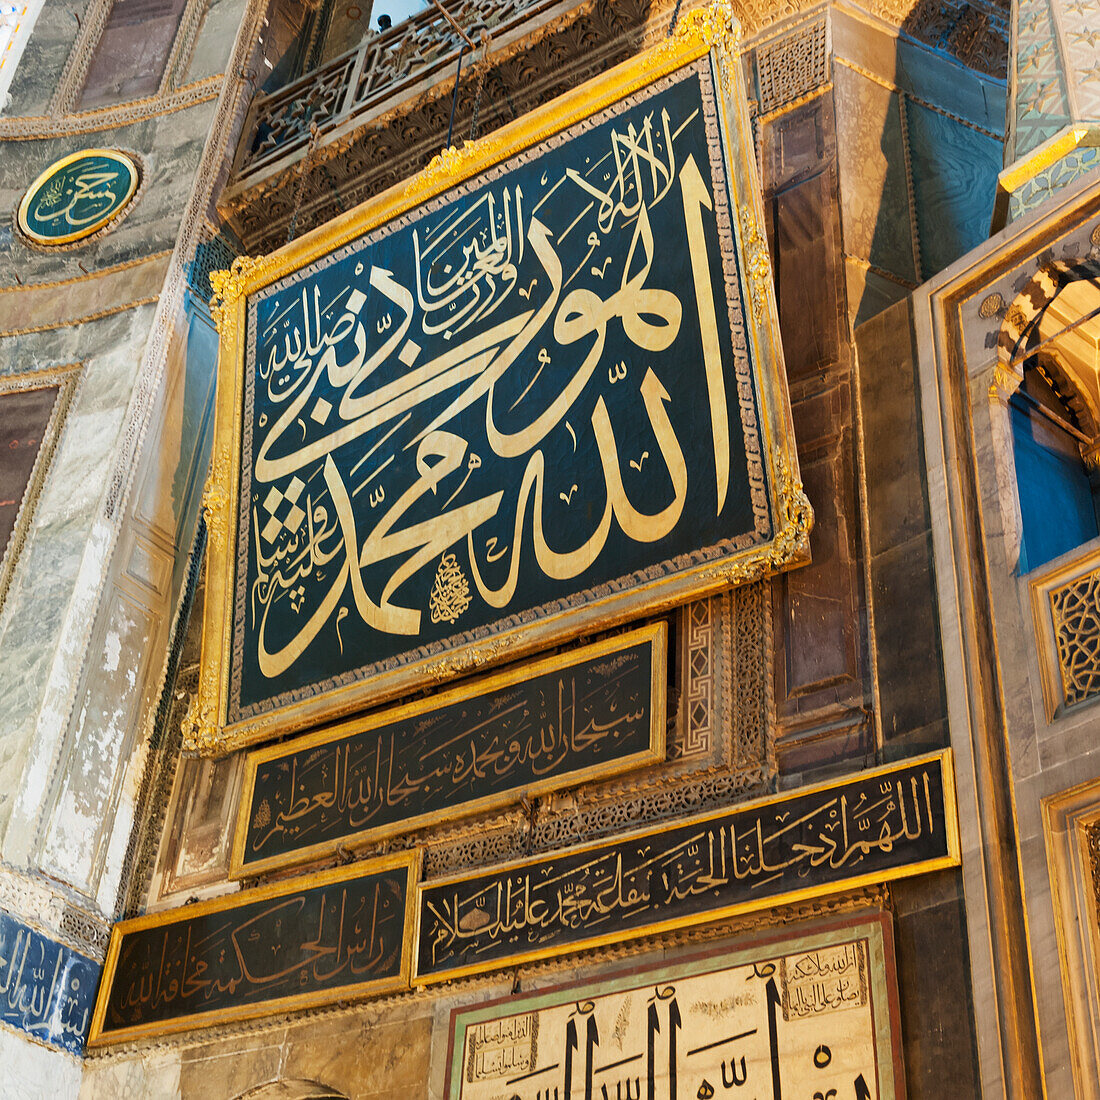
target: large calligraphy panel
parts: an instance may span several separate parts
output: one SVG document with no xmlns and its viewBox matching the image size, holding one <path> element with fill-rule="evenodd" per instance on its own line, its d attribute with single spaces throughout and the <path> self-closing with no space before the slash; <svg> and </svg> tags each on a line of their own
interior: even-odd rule
<svg viewBox="0 0 1100 1100">
<path fill-rule="evenodd" d="M 753 160 L 737 62 L 727 53 L 728 17 L 694 12 L 679 38 L 456 156 L 460 168 L 435 167 L 401 194 L 384 197 L 264 260 L 247 262 L 218 280 L 225 381 L 221 390 L 210 511 L 212 574 L 224 580 L 207 603 L 205 678 L 188 725 L 189 745 L 220 750 L 330 718 L 489 661 L 501 661 L 788 565 L 804 557 L 811 514 L 797 481 L 764 244 L 757 227 Z"/>
<path fill-rule="evenodd" d="M 772 1100 L 788 1097 L 858 1100 L 892 1100 L 905 1096 L 890 918 L 878 915 L 830 923 L 777 941 L 725 946 L 675 963 L 478 1005 L 452 1010 L 445 1096 L 449 1100 L 540 1100 L 555 1096 L 625 1098 L 741 1096 Z"/>
<path fill-rule="evenodd" d="M 488 678 L 421 701 L 249 754 L 230 871 L 236 877 L 320 857 L 348 844 L 362 843 L 595 779 L 605 778 L 663 758 L 665 735 L 666 625 L 658 624 Z"/>
<path fill-rule="evenodd" d="M 959 864 L 959 845 L 950 752 L 945 752 L 862 773 L 837 783 L 808 788 L 602 842 L 540 856 L 488 870 L 425 883 L 419 886 L 416 977 L 424 982 L 445 979 L 640 936 L 804 898 Z"/>
<path fill-rule="evenodd" d="M 407 852 L 118 923 L 113 927 L 88 1046 L 215 1024 L 404 988 L 408 986 L 411 960 L 412 894 L 419 866 L 419 852 Z"/>
</svg>

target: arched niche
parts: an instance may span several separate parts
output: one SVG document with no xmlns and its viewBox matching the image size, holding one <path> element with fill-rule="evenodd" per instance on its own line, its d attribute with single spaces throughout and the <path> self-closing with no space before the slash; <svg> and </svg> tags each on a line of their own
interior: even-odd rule
<svg viewBox="0 0 1100 1100">
<path fill-rule="evenodd" d="M 1006 547 L 1013 565 L 1024 574 L 1100 536 L 1100 263 L 1091 260 L 1079 263 L 1053 262 L 1043 267 L 1024 287 L 1009 306 L 998 338 L 998 359 L 991 391 L 993 441 L 999 453 L 998 482 Z"/>
<path fill-rule="evenodd" d="M 238 1096 L 235 1100 L 350 1100 L 343 1093 L 331 1087 L 318 1082 L 301 1079 L 282 1079 L 257 1086 Z"/>
</svg>

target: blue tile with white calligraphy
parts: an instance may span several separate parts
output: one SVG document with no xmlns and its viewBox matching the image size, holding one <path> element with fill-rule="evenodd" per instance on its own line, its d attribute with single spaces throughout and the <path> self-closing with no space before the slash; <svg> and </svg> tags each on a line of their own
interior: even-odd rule
<svg viewBox="0 0 1100 1100">
<path fill-rule="evenodd" d="M 0 912 L 0 1021 L 45 1043 L 77 1055 L 82 1054 L 89 1027 L 100 971 L 98 963 L 51 939 L 4 912 Z"/>
</svg>

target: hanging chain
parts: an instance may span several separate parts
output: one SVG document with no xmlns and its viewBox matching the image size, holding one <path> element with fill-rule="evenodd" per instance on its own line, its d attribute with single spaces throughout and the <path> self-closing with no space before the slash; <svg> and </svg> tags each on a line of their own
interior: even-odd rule
<svg viewBox="0 0 1100 1100">
<path fill-rule="evenodd" d="M 676 0 L 666 37 L 671 38 L 677 25 L 681 8 L 682 0 Z"/>
<path fill-rule="evenodd" d="M 491 41 L 491 36 L 486 30 L 481 33 L 481 42 L 482 50 L 471 123 L 470 136 L 471 141 L 477 138 L 479 129 L 479 116 L 486 75 L 488 70 L 488 54 Z"/>
<path fill-rule="evenodd" d="M 296 187 L 292 214 L 288 228 L 287 244 L 295 238 L 306 179 L 309 174 L 314 156 L 319 142 L 320 133 L 319 126 L 314 120 L 310 122 L 310 138 L 306 153 L 299 170 L 299 176 Z"/>
</svg>

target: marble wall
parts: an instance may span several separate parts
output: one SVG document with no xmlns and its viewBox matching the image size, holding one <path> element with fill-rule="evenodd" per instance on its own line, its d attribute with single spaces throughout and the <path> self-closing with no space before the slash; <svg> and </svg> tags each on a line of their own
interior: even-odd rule
<svg viewBox="0 0 1100 1100">
<path fill-rule="evenodd" d="M 180 25 L 177 47 L 157 95 L 77 114 L 73 106 L 80 68 L 91 59 L 108 2 L 44 5 L 11 87 L 11 100 L 0 120 L 0 206 L 13 210 L 31 181 L 58 158 L 90 146 L 134 151 L 142 169 L 139 189 L 124 219 L 111 231 L 62 250 L 30 246 L 7 219 L 0 231 L 0 374 L 9 377 L 59 366 L 75 366 L 79 378 L 40 492 L 22 503 L 29 522 L 0 619 L 0 910 L 52 943 L 74 947 L 99 964 L 123 886 L 149 727 L 162 686 L 168 644 L 197 522 L 198 497 L 205 474 L 216 362 L 203 302 L 209 289 L 188 287 L 190 265 L 207 224 L 210 195 L 244 106 L 237 73 L 255 38 L 255 14 L 235 0 L 191 1 Z M 15 1036 L 15 1031 L 0 1030 L 2 1076 L 3 1095 L 75 1095 L 81 1071 L 76 1060 Z"/>
</svg>

